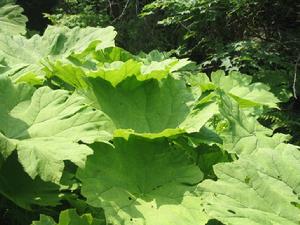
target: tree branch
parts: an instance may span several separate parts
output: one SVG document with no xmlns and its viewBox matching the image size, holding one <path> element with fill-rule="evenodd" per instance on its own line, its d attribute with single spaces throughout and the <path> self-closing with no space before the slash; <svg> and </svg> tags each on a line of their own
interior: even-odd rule
<svg viewBox="0 0 300 225">
<path fill-rule="evenodd" d="M 293 94 L 295 99 L 297 99 L 297 92 L 296 88 L 297 74 L 298 64 L 300 60 L 300 54 L 299 54 L 295 64 L 294 74 L 293 89 Z"/>
</svg>

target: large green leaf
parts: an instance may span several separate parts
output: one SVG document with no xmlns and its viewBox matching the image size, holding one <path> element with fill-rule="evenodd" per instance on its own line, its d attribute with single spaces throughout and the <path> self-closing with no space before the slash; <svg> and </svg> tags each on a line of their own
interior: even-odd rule
<svg viewBox="0 0 300 225">
<path fill-rule="evenodd" d="M 94 28 L 90 27 L 86 28 L 81 28 L 77 27 L 72 29 L 65 27 L 54 27 L 50 26 L 46 30 L 43 36 L 35 35 L 29 39 L 22 36 L 15 36 L 13 37 L 0 34 L 0 71 L 5 72 L 13 77 L 14 80 L 19 81 L 24 81 L 34 83 L 41 83 L 44 78 L 45 74 L 43 70 L 48 61 L 51 62 L 57 59 L 62 59 L 70 57 L 81 57 L 90 51 L 104 48 L 114 46 L 114 38 L 116 33 L 112 27 L 102 28 Z"/>
<path fill-rule="evenodd" d="M 195 95 L 189 87 L 187 87 L 185 81 L 177 78 L 173 73 L 178 70 L 177 64 L 183 65 L 186 62 L 174 61 L 168 66 L 163 65 L 155 66 L 151 64 L 145 65 L 138 61 L 131 59 L 125 62 L 117 61 L 99 66 L 94 70 L 90 70 L 83 66 L 76 66 L 72 64 L 65 64 L 58 62 L 52 66 L 52 72 L 54 76 L 79 89 L 91 102 L 95 107 L 100 109 L 110 117 L 118 130 L 114 135 L 126 137 L 131 133 L 139 134 L 151 138 L 155 138 L 163 136 L 171 136 L 186 132 L 190 133 L 199 131 L 202 126 L 215 114 L 219 112 L 216 102 L 211 98 L 198 102 L 199 95 Z"/>
<path fill-rule="evenodd" d="M 81 216 L 78 215 L 75 209 L 70 209 L 68 210 L 62 211 L 59 217 L 59 222 L 57 223 L 50 217 L 49 216 L 41 215 L 39 221 L 32 221 L 34 222 L 30 225 L 104 225 L 104 223 L 102 223 L 102 221 L 93 218 L 92 215 L 88 214 L 85 214 Z"/>
<path fill-rule="evenodd" d="M 161 80 L 152 79 L 144 81 L 137 81 L 135 77 L 129 78 L 125 80 L 115 87 L 108 82 L 100 78 L 89 79 L 92 89 L 92 93 L 95 97 L 95 104 L 113 120 L 116 128 L 121 129 L 117 133 L 122 136 L 126 133 L 137 133 L 149 137 L 170 136 L 176 134 L 186 132 L 197 132 L 212 116 L 218 112 L 218 108 L 216 103 L 210 99 L 206 101 L 198 103 L 191 92 L 186 86 L 184 81 L 175 79 L 171 75 L 166 78 Z"/>
<path fill-rule="evenodd" d="M 26 172 L 34 179 L 39 174 L 43 180 L 48 181 L 58 182 L 61 176 L 64 165 L 63 160 L 69 160 L 81 167 L 84 166 L 85 160 L 87 155 L 92 154 L 92 150 L 87 146 L 83 144 L 78 144 L 79 141 L 86 143 L 92 143 L 95 141 L 108 141 L 111 137 L 113 127 L 110 121 L 102 112 L 95 110 L 84 103 L 84 99 L 74 94 L 70 96 L 68 92 L 63 90 L 58 90 L 54 91 L 47 87 L 43 87 L 33 92 L 33 89 L 23 84 L 17 85 L 13 85 L 9 79 L 3 78 L 0 82 L 0 152 L 4 157 L 8 157 L 14 150 L 17 150 L 18 157 Z"/>
<path fill-rule="evenodd" d="M 207 191 L 205 207 L 207 213 L 212 217 L 217 219 L 226 224 L 239 225 L 243 224 L 252 225 L 298 225 L 300 221 L 300 152 L 296 146 L 286 145 L 282 144 L 275 149 L 259 149 L 255 154 L 241 157 L 241 159 L 232 163 L 226 163 L 215 165 L 214 170 L 219 179 L 217 181 L 205 180 L 200 186 L 201 190 Z"/>
<path fill-rule="evenodd" d="M 121 138 L 114 139 L 115 149 L 106 144 L 97 144 L 93 146 L 95 154 L 88 159 L 85 169 L 78 171 L 78 177 L 82 182 L 82 194 L 86 197 L 89 204 L 95 207 L 102 207 L 106 213 L 107 222 L 116 225 L 143 224 L 152 225 L 159 225 L 206 224 L 208 217 L 202 212 L 201 199 L 194 194 L 195 185 L 201 181 L 203 175 L 197 166 L 187 159 L 181 150 L 171 147 L 167 141 L 163 140 L 157 140 L 153 143 L 147 139 L 142 139 L 131 136 L 128 141 Z"/>
<path fill-rule="evenodd" d="M 25 34 L 26 32 L 26 24 L 27 20 L 26 16 L 22 15 L 23 11 L 23 9 L 19 6 L 14 4 L 14 1 L 2 0 L 0 0 L 0 33 L 6 35 Z"/>
</svg>

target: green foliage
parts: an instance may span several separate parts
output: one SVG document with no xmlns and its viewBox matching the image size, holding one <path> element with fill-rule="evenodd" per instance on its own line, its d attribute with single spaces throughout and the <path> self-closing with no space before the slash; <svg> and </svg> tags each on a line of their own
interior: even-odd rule
<svg viewBox="0 0 300 225">
<path fill-rule="evenodd" d="M 199 72 L 198 66 L 187 59 L 178 59 L 167 53 L 161 53 L 156 50 L 149 53 L 133 54 L 114 45 L 116 33 L 112 27 L 106 28 L 51 26 L 42 34 L 27 38 L 20 35 L 0 33 L 0 213 L 4 212 L 0 219 L 9 221 L 10 225 L 98 225 L 106 224 L 119 225 L 147 224 L 151 225 L 212 224 L 299 224 L 299 195 L 299 147 L 288 143 L 289 136 L 279 132 L 278 127 L 265 127 L 256 119 L 265 118 L 267 114 L 279 109 L 280 100 L 270 91 L 274 89 L 243 73 L 226 68 L 226 72 L 218 70 L 208 75 Z M 199 2 L 162 1 L 160 6 L 156 1 L 151 6 L 162 7 L 168 3 L 171 7 L 193 6 Z M 14 219 L 16 215 L 25 220 Z"/>
</svg>

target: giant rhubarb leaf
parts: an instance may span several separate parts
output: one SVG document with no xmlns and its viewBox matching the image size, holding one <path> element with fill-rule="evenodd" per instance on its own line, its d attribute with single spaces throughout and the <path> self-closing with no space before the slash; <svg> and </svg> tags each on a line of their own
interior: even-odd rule
<svg viewBox="0 0 300 225">
<path fill-rule="evenodd" d="M 22 14 L 23 10 L 20 6 L 16 5 L 15 5 L 13 0 L 0 0 L 0 33 L 7 35 L 24 34 L 25 34 L 26 30 L 26 26 L 27 18 L 23 15 Z"/>
<path fill-rule="evenodd" d="M 79 141 L 86 143 L 92 143 L 95 141 L 108 141 L 111 137 L 112 125 L 109 119 L 101 112 L 93 109 L 84 104 L 84 99 L 74 94 L 70 96 L 68 92 L 63 90 L 56 90 L 54 91 L 47 87 L 40 88 L 35 91 L 31 88 L 23 84 L 17 85 L 13 85 L 9 79 L 1 78 L 0 81 L 0 153 L 6 158 L 15 150 L 17 150 L 18 157 L 26 172 L 34 179 L 39 174 L 43 180 L 48 181 L 58 182 L 61 176 L 64 165 L 63 161 L 68 159 L 80 167 L 84 165 L 86 156 L 92 154 L 92 150 L 84 144 L 78 144 Z"/>
<path fill-rule="evenodd" d="M 232 163 L 223 163 L 215 166 L 214 170 L 219 179 L 217 181 L 207 180 L 200 185 L 201 189 L 207 192 L 205 208 L 207 212 L 210 216 L 219 220 L 225 224 L 239 225 L 243 224 L 252 225 L 295 225 L 300 224 L 300 152 L 296 146 L 286 145 L 283 144 L 274 150 L 272 149 L 259 149 L 255 154 L 241 157 L 239 160 Z"/>
<path fill-rule="evenodd" d="M 115 149 L 106 144 L 94 144 L 95 155 L 89 157 L 85 169 L 78 171 L 78 177 L 82 182 L 82 194 L 86 197 L 89 204 L 95 207 L 102 207 L 105 212 L 108 224 L 121 225 L 139 224 L 156 225 L 206 224 L 207 220 L 207 216 L 202 212 L 201 199 L 194 194 L 195 185 L 201 181 L 203 175 L 198 167 L 192 162 L 186 158 L 182 151 L 172 147 L 166 140 L 157 140 L 153 143 L 147 139 L 142 139 L 131 136 L 128 141 L 122 138 L 114 139 Z"/>
<path fill-rule="evenodd" d="M 94 28 L 90 27 L 82 29 L 78 27 L 71 29 L 64 27 L 54 27 L 50 26 L 46 30 L 43 36 L 35 35 L 29 39 L 22 36 L 11 36 L 0 34 L 0 55 L 1 63 L 0 65 L 1 71 L 13 77 L 14 80 L 19 81 L 24 81 L 34 83 L 39 83 L 43 80 L 45 75 L 44 68 L 48 61 L 51 62 L 57 59 L 62 59 L 74 56 L 80 57 L 80 55 L 91 50 L 95 50 L 104 48 L 114 46 L 114 38 L 116 33 L 112 27 L 102 28 Z"/>
<path fill-rule="evenodd" d="M 105 80 L 100 78 L 89 79 L 95 99 L 96 105 L 112 119 L 117 129 L 120 129 L 117 134 L 121 135 L 127 132 L 131 132 L 138 133 L 145 136 L 150 137 L 168 136 L 183 132 L 197 132 L 214 114 L 218 112 L 218 108 L 215 102 L 211 101 L 204 102 L 201 104 L 196 104 L 196 100 L 190 91 L 185 85 L 184 81 L 175 79 L 168 75 L 167 78 L 161 80 L 151 79 L 144 81 L 138 81 L 133 77 L 125 80 L 115 87 Z"/>
</svg>

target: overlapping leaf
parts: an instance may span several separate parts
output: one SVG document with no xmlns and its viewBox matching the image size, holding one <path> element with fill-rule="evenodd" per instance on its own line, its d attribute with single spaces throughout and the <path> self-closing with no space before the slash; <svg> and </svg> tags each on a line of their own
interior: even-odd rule
<svg viewBox="0 0 300 225">
<path fill-rule="evenodd" d="M 243 74 L 238 73 L 240 72 L 231 72 L 227 77 L 223 71 L 217 71 L 211 75 L 212 82 L 223 90 L 228 93 L 237 101 L 238 101 L 241 107 L 252 107 L 258 105 L 265 105 L 271 107 L 276 108 L 279 101 L 274 95 L 274 94 L 269 91 L 271 89 L 267 85 L 260 83 L 251 83 L 253 77 Z"/>
<path fill-rule="evenodd" d="M 76 95 L 69 96 L 68 91 L 58 90 L 54 91 L 47 87 L 42 87 L 35 91 L 26 85 L 13 85 L 9 79 L 4 78 L 0 80 L 1 91 L 0 89 L 0 147 L 1 153 L 4 157 L 8 157 L 14 150 L 17 150 L 18 157 L 26 172 L 34 179 L 39 174 L 43 180 L 48 181 L 58 182 L 61 176 L 64 165 L 63 161 L 68 159 L 80 167 L 84 165 L 86 156 L 92 154 L 92 150 L 84 144 L 78 144 L 79 140 L 86 143 L 92 143 L 95 141 L 107 141 L 111 138 L 111 134 L 113 127 L 109 119 L 101 112 L 93 109 L 84 104 L 84 99 Z"/>
<path fill-rule="evenodd" d="M 99 77 L 111 83 L 115 87 L 127 78 L 134 77 L 139 81 L 143 81 L 151 79 L 156 79 L 160 80 L 168 76 L 168 74 L 178 71 L 191 63 L 188 59 L 178 59 L 174 58 L 162 59 L 159 61 L 151 61 L 149 62 L 143 58 L 141 58 L 132 55 L 121 48 L 112 47 L 94 52 L 93 56 L 79 62 L 74 63 L 68 60 L 61 60 L 51 63 L 49 70 L 52 74 L 50 75 L 58 77 L 64 81 L 76 87 L 82 87 L 85 77 Z M 74 72 L 76 75 L 75 79 L 73 76 Z"/>
<path fill-rule="evenodd" d="M 1 0 L 0 3 L 0 34 L 11 35 L 21 34 L 25 34 L 26 32 L 26 24 L 27 20 L 26 16 L 22 15 L 23 11 L 23 10 L 20 6 L 16 5 L 15 5 L 13 0 Z"/>
<path fill-rule="evenodd" d="M 240 107 L 244 108 L 248 108 L 258 106 L 267 106 L 272 108 L 276 108 L 279 101 L 274 95 L 274 94 L 269 91 L 270 89 L 267 85 L 260 83 L 252 83 L 252 77 L 238 72 L 231 72 L 226 76 L 224 71 L 216 71 L 211 74 L 211 82 L 205 74 L 200 74 L 191 78 L 190 81 L 193 86 L 199 86 L 203 91 L 210 90 L 220 89 L 235 99 L 239 103 Z"/>
<path fill-rule="evenodd" d="M 116 33 L 112 27 L 102 28 L 92 28 L 90 27 L 82 29 L 78 27 L 71 29 L 64 27 L 53 27 L 49 26 L 46 30 L 43 36 L 35 35 L 32 38 L 28 39 L 22 36 L 17 36 L 11 37 L 0 33 L 0 70 L 13 77 L 14 80 L 19 81 L 23 81 L 33 83 L 41 83 L 44 78 L 45 74 L 43 70 L 47 61 L 51 62 L 57 59 L 64 59 L 72 56 L 81 57 L 90 51 L 104 48 L 114 46 L 114 38 Z"/>
<path fill-rule="evenodd" d="M 151 142 L 147 139 L 140 139 L 136 137 L 130 137 L 128 141 L 121 138 L 114 139 L 115 149 L 108 145 L 102 144 L 94 145 L 95 154 L 89 158 L 85 169 L 78 172 L 78 176 L 82 183 L 82 194 L 87 198 L 87 202 L 95 207 L 101 207 L 104 209 L 108 223 L 119 225 L 139 224 L 156 225 L 164 225 L 171 224 L 175 225 L 190 224 L 206 224 L 208 217 L 202 212 L 201 199 L 194 194 L 195 186 L 203 177 L 203 175 L 197 166 L 187 159 L 183 153 L 179 150 L 171 147 L 167 142 L 163 140 Z"/>
<path fill-rule="evenodd" d="M 296 146 L 286 145 L 283 144 L 275 149 L 260 149 L 253 155 L 244 156 L 236 162 L 219 164 L 214 167 L 215 172 L 219 179 L 217 181 L 207 180 L 200 185 L 201 189 L 207 192 L 205 209 L 210 216 L 219 220 L 225 224 L 240 225 L 240 224 L 259 225 L 279 225 L 283 224 L 294 225 L 299 224 L 300 220 L 300 153 Z"/>
</svg>

